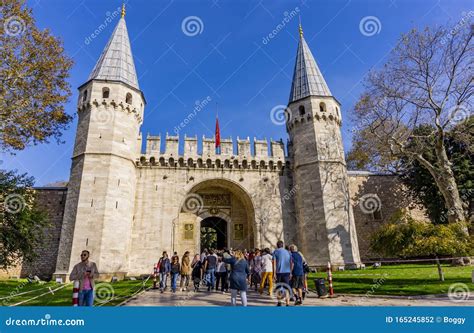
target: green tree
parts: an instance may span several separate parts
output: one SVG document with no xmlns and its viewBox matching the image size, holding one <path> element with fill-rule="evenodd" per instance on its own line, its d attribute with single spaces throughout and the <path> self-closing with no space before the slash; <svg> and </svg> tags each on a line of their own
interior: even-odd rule
<svg viewBox="0 0 474 333">
<path fill-rule="evenodd" d="M 217 247 L 217 233 L 216 229 L 208 227 L 201 227 L 201 250 L 205 248 L 210 249 L 216 249 Z"/>
<path fill-rule="evenodd" d="M 471 136 L 467 141 L 473 141 L 474 133 L 474 117 L 472 117 L 466 122 L 458 125 L 450 131 L 446 133 L 445 144 L 447 148 L 448 157 L 452 164 L 454 176 L 458 185 L 460 195 L 464 207 L 468 214 L 472 212 L 472 207 L 474 195 L 474 155 L 465 140 L 460 140 L 458 135 Z M 447 223 L 448 211 L 444 203 L 443 197 L 437 186 L 433 182 L 432 177 L 428 171 L 417 161 L 404 158 L 400 159 L 400 165 L 403 172 L 401 178 L 414 200 L 420 203 L 424 206 L 431 221 L 436 224 L 441 223 Z M 427 126 L 422 126 L 413 132 L 423 137 L 434 130 Z M 433 164 L 435 160 L 435 153 L 433 148 L 431 151 L 426 151 L 425 158 Z M 430 142 L 428 144 L 431 148 L 434 144 Z"/>
<path fill-rule="evenodd" d="M 472 254 L 472 241 L 465 232 L 462 223 L 444 224 L 437 225 L 421 221 L 417 221 L 405 214 L 401 214 L 395 217 L 392 222 L 384 225 L 376 232 L 371 236 L 371 248 L 377 253 L 388 256 L 402 257 L 400 258 L 426 256 L 436 258 L 440 281 L 444 281 L 444 275 L 439 260 L 439 256 L 464 256 Z"/>
<path fill-rule="evenodd" d="M 35 194 L 33 189 L 34 179 L 25 175 L 19 175 L 12 171 L 8 171 L 0 170 L 0 267 L 7 268 L 16 265 L 20 260 L 32 261 L 36 256 L 35 250 L 41 243 L 43 230 L 48 225 L 46 213 L 35 205 Z"/>
<path fill-rule="evenodd" d="M 72 120 L 72 116 L 65 113 L 64 104 L 71 94 L 70 85 L 67 81 L 73 62 L 65 53 L 61 41 L 55 37 L 47 30 L 41 30 L 36 27 L 31 9 L 27 8 L 23 0 L 0 0 L 0 134 L 0 150 L 12 152 L 16 150 L 21 150 L 30 145 L 46 142 L 52 137 L 59 141 L 62 132 Z"/>
<path fill-rule="evenodd" d="M 362 141 L 362 146 L 353 145 L 359 150 L 351 156 L 360 155 L 359 160 L 365 157 L 372 167 L 379 170 L 397 170 L 401 157 L 416 162 L 428 171 L 442 196 L 448 212 L 448 223 L 465 221 L 463 206 L 446 145 L 446 132 L 467 118 L 472 109 L 474 86 L 472 71 L 472 62 L 474 51 L 470 26 L 466 24 L 455 29 L 448 27 L 427 28 L 421 31 L 414 29 L 401 37 L 383 67 L 371 71 L 364 82 L 365 89 L 355 107 L 354 113 L 359 130 L 354 139 Z M 424 136 L 416 135 L 415 130 L 423 125 L 429 126 L 432 130 Z M 425 155 L 434 151 L 431 162 Z"/>
</svg>

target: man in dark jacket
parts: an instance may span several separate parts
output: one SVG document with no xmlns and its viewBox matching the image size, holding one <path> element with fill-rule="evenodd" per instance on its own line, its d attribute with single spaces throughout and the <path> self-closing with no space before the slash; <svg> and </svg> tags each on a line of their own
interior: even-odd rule
<svg viewBox="0 0 474 333">
<path fill-rule="evenodd" d="M 206 258 L 204 265 L 204 271 L 206 275 L 207 284 L 208 288 L 207 290 L 210 291 L 215 288 L 215 272 L 217 265 L 217 256 L 212 249 L 211 251 L 210 249 L 209 254 Z"/>
<path fill-rule="evenodd" d="M 166 251 L 164 251 L 161 258 L 159 260 L 158 265 L 158 269 L 160 277 L 160 290 L 162 294 L 166 289 L 167 285 L 167 277 L 169 276 L 171 269 L 171 264 Z"/>
</svg>

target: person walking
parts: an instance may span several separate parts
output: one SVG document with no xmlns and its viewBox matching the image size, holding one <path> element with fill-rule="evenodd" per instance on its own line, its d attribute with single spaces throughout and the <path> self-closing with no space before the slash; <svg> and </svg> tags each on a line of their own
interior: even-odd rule
<svg viewBox="0 0 474 333">
<path fill-rule="evenodd" d="M 221 292 L 224 293 L 228 291 L 227 280 L 227 271 L 225 262 L 223 260 L 222 256 L 219 256 L 218 259 L 216 270 L 216 290 L 220 289 L 219 288 L 219 285 L 221 285 Z"/>
<path fill-rule="evenodd" d="M 204 249 L 200 256 L 200 259 L 202 263 L 203 265 L 209 253 L 207 249 L 208 248 L 204 248 Z"/>
<path fill-rule="evenodd" d="M 202 263 L 200 259 L 200 255 L 196 253 L 191 264 L 192 272 L 192 277 L 194 289 L 195 292 L 199 292 L 200 282 L 202 278 Z"/>
<path fill-rule="evenodd" d="M 173 293 L 177 292 L 176 291 L 177 285 L 177 281 L 178 277 L 180 274 L 180 268 L 179 257 L 176 255 L 175 254 L 172 258 L 171 265 L 171 271 L 170 269 L 171 277 L 171 288 Z"/>
<path fill-rule="evenodd" d="M 236 306 L 237 300 L 237 293 L 239 290 L 241 298 L 241 302 L 243 306 L 247 306 L 247 275 L 249 274 L 249 270 L 248 263 L 242 251 L 237 250 L 232 257 L 224 257 L 224 262 L 231 265 L 230 283 L 231 299 L 231 305 Z"/>
<path fill-rule="evenodd" d="M 173 252 L 173 255 L 170 260 L 172 262 L 176 256 L 177 259 L 178 257 L 178 261 L 179 261 L 179 257 L 177 252 L 175 252 L 177 251 Z"/>
<path fill-rule="evenodd" d="M 160 290 L 162 294 L 166 289 L 167 287 L 167 278 L 169 275 L 171 270 L 171 266 L 170 261 L 168 257 L 168 255 L 166 251 L 164 251 L 161 258 L 159 260 L 158 265 L 158 269 L 160 277 Z"/>
<path fill-rule="evenodd" d="M 303 265 L 304 261 L 302 255 L 298 252 L 298 248 L 295 244 L 290 245 L 290 249 L 292 260 L 291 284 L 294 291 L 295 297 L 295 305 L 302 305 L 302 300 L 303 302 L 302 296 L 304 285 L 304 276 L 305 274 Z"/>
<path fill-rule="evenodd" d="M 191 277 L 192 268 L 191 267 L 191 262 L 189 254 L 189 251 L 186 251 L 183 256 L 181 262 L 181 268 L 180 272 L 181 276 L 180 285 L 180 291 L 187 291 L 187 289 L 189 285 L 189 281 Z M 184 288 L 183 290 L 183 286 L 184 284 Z"/>
<path fill-rule="evenodd" d="M 75 265 L 70 275 L 70 280 L 79 282 L 78 306 L 93 306 L 94 300 L 94 280 L 99 277 L 99 273 L 97 267 L 95 263 L 89 260 L 90 252 L 86 250 L 83 250 L 80 255 L 81 259 L 81 262 Z"/>
<path fill-rule="evenodd" d="M 301 256 L 303 260 L 303 265 L 304 277 L 303 281 L 304 285 L 302 295 L 302 300 L 304 300 L 306 295 L 307 294 L 309 293 L 308 289 L 308 285 L 307 281 L 308 275 L 311 271 L 311 270 L 302 252 L 300 251 L 297 252 L 301 255 Z"/>
<path fill-rule="evenodd" d="M 269 248 L 265 248 L 263 251 L 263 255 L 261 257 L 261 269 L 262 279 L 261 279 L 259 292 L 262 294 L 266 283 L 268 281 L 269 286 L 269 290 L 268 291 L 269 295 L 272 295 L 273 291 L 273 258 L 271 254 L 271 252 Z"/>
<path fill-rule="evenodd" d="M 217 256 L 215 255 L 213 250 L 211 249 L 209 252 L 208 256 L 206 258 L 204 265 L 204 271 L 206 275 L 207 288 L 208 292 L 215 288 L 215 270 L 217 266 Z"/>
<path fill-rule="evenodd" d="M 251 283 L 250 287 L 255 286 L 255 291 L 257 291 L 261 281 L 262 264 L 262 260 L 261 253 L 259 249 L 255 249 L 255 252 L 253 257 L 250 262 L 251 274 Z"/>
<path fill-rule="evenodd" d="M 276 281 L 279 286 L 278 294 L 284 293 L 285 300 L 286 306 L 289 306 L 291 289 L 290 282 L 290 278 L 292 267 L 292 258 L 290 252 L 284 248 L 284 243 L 280 239 L 277 243 L 277 248 L 273 254 L 273 270 L 276 277 Z M 281 306 L 281 295 L 278 299 L 277 306 Z"/>
</svg>

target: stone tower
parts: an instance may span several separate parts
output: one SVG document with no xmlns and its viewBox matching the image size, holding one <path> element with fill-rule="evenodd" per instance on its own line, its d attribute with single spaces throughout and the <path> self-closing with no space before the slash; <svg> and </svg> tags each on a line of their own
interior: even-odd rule
<svg viewBox="0 0 474 333">
<path fill-rule="evenodd" d="M 325 266 L 329 261 L 334 265 L 358 265 L 360 260 L 355 227 L 350 201 L 346 166 L 344 157 L 341 133 L 341 115 L 340 104 L 331 93 L 303 36 L 303 32 L 300 25 L 300 36 L 292 84 L 288 106 L 287 129 L 290 139 L 290 157 L 293 161 L 292 164 L 294 183 L 296 189 L 295 206 L 297 218 L 298 242 L 302 251 L 310 265 Z"/>
<path fill-rule="evenodd" d="M 139 130 L 142 122 L 145 103 L 144 95 L 139 88 L 125 20 L 125 11 L 123 7 L 121 17 L 111 37 L 87 81 L 79 87 L 78 114 L 78 123 L 73 156 L 58 257 L 55 276 L 67 276 L 78 261 L 80 252 L 85 249 L 90 251 L 92 260 L 96 262 L 103 277 L 127 272 L 134 210 L 136 179 L 135 157 L 140 153 L 141 141 Z"/>
</svg>

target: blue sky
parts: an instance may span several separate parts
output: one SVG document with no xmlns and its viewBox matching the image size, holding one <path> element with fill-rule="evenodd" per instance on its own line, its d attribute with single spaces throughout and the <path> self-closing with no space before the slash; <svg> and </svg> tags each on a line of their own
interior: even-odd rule
<svg viewBox="0 0 474 333">
<path fill-rule="evenodd" d="M 156 1 L 128 0 L 126 19 L 140 86 L 147 100 L 142 132 L 153 134 L 173 133 L 173 129 L 191 112 L 196 102 L 211 97 L 211 103 L 181 131 L 181 135 L 213 136 L 214 132 L 216 108 L 218 104 L 222 138 L 233 137 L 282 138 L 286 141 L 285 127 L 273 124 L 269 113 L 275 106 L 287 104 L 298 39 L 298 17 L 290 19 L 280 31 L 264 44 L 263 40 L 294 11 L 300 13 L 305 37 L 334 96 L 342 103 L 344 144 L 346 151 L 350 148 L 352 123 L 351 118 L 352 108 L 362 90 L 361 80 L 372 67 L 381 66 L 400 35 L 411 28 L 457 22 L 473 8 L 471 1 L 417 1 L 409 0 L 365 1 L 347 0 L 303 1 L 197 0 L 193 1 L 165 0 Z M 120 17 L 113 12 L 122 5 L 120 0 L 100 1 L 33 0 L 26 3 L 32 8 L 39 27 L 49 29 L 63 40 L 66 51 L 76 62 L 69 78 L 74 93 L 66 107 L 67 113 L 76 114 L 77 86 L 85 82 Z M 64 144 L 53 142 L 29 148 L 14 155 L 2 155 L 2 168 L 26 172 L 35 177 L 37 186 L 68 179 L 77 118 L 63 134 Z M 198 35 L 189 36 L 183 32 L 182 23 L 188 16 L 197 16 L 201 22 Z M 360 21 L 369 16 L 375 16 L 377 33 L 373 34 L 360 28 Z M 96 37 L 90 37 L 99 26 L 107 21 L 108 15 L 115 18 Z"/>
</svg>

